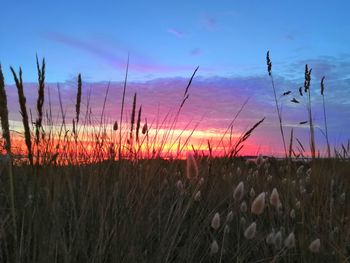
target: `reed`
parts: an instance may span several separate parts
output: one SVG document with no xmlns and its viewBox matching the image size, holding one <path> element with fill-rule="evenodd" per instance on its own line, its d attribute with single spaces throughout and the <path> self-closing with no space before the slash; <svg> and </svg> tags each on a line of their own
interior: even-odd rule
<svg viewBox="0 0 350 263">
<path fill-rule="evenodd" d="M 10 69 L 13 75 L 17 89 L 20 107 L 20 112 L 22 117 L 22 121 L 24 128 L 25 143 L 27 148 L 28 154 L 28 158 L 31 166 L 33 166 L 33 158 L 32 149 L 31 134 L 29 124 L 29 120 L 26 105 L 26 98 L 24 94 L 24 91 L 22 77 L 22 70 L 20 66 L 19 71 L 19 79 L 14 69 L 11 66 Z"/>
<path fill-rule="evenodd" d="M 273 76 L 272 73 L 272 64 L 269 51 L 267 51 L 266 60 L 267 66 L 267 70 L 271 80 L 271 83 L 273 91 L 276 109 L 278 117 L 279 124 L 281 136 L 285 154 L 286 159 L 287 157 L 287 150 L 286 146 L 284 133 L 282 119 L 282 115 L 278 101 L 277 96 L 276 89 Z"/>
<path fill-rule="evenodd" d="M 312 114 L 311 95 L 311 89 L 310 91 L 311 83 L 311 77 L 312 69 L 309 69 L 307 63 L 305 66 L 305 75 L 304 88 L 304 92 L 307 93 L 307 104 L 308 118 L 310 134 L 310 139 L 309 144 L 310 142 L 310 148 L 312 159 L 315 159 L 316 155 L 315 135 L 313 121 Z"/>
<path fill-rule="evenodd" d="M 325 134 L 327 146 L 327 152 L 328 158 L 331 158 L 330 143 L 329 144 L 328 130 L 327 119 L 326 115 L 325 98 L 324 91 L 325 87 L 324 84 L 325 76 L 323 76 L 320 83 L 321 89 L 320 89 L 322 97 L 323 105 L 324 124 L 325 126 Z"/>
<path fill-rule="evenodd" d="M 82 80 L 80 72 L 78 75 L 77 86 L 77 87 L 76 106 L 75 104 L 76 112 L 76 121 L 77 125 L 79 123 L 80 113 L 81 104 L 82 88 Z"/>
<path fill-rule="evenodd" d="M 42 129 L 43 112 L 43 108 L 45 95 L 45 60 L 43 57 L 41 68 L 40 67 L 38 59 L 38 56 L 36 56 L 36 61 L 38 76 L 38 89 L 37 106 L 37 110 L 38 116 L 35 123 L 36 129 L 36 139 L 35 141 L 37 145 L 37 149 L 39 152 L 39 148 L 38 146 L 40 138 L 40 129 Z"/>
</svg>

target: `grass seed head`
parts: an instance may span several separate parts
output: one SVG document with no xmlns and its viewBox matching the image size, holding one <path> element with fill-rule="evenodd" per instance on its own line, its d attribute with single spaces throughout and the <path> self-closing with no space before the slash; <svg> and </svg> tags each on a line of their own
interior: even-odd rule
<svg viewBox="0 0 350 263">
<path fill-rule="evenodd" d="M 210 254 L 213 255 L 217 253 L 218 253 L 219 249 L 219 248 L 218 244 L 216 240 L 215 240 L 211 243 L 210 250 Z"/>
<path fill-rule="evenodd" d="M 245 238 L 248 239 L 253 239 L 255 237 L 256 233 L 256 222 L 253 222 L 252 224 L 247 227 L 244 233 Z"/>
<path fill-rule="evenodd" d="M 197 163 L 194 157 L 190 152 L 187 156 L 186 169 L 186 174 L 188 178 L 189 179 L 198 178 L 198 168 Z"/>
<path fill-rule="evenodd" d="M 249 193 L 249 195 L 251 198 L 255 197 L 255 191 L 253 187 L 252 187 Z"/>
<path fill-rule="evenodd" d="M 216 230 L 220 227 L 220 215 L 219 213 L 215 213 L 214 217 L 212 219 L 211 223 L 211 227 Z"/>
<path fill-rule="evenodd" d="M 296 213 L 295 215 L 295 211 L 293 208 L 290 212 L 290 217 L 291 219 L 295 219 Z"/>
<path fill-rule="evenodd" d="M 182 194 L 184 190 L 184 188 L 183 184 L 181 180 L 178 180 L 176 184 L 176 186 L 179 192 Z"/>
<path fill-rule="evenodd" d="M 286 239 L 285 238 L 284 244 L 287 248 L 291 248 L 295 247 L 295 236 L 293 232 L 291 232 Z"/>
<path fill-rule="evenodd" d="M 310 243 L 309 248 L 309 250 L 313 253 L 318 253 L 320 250 L 321 243 L 319 238 L 314 240 Z"/>
<path fill-rule="evenodd" d="M 282 244 L 282 235 L 281 231 L 279 231 L 275 234 L 274 239 L 274 245 L 275 249 L 279 250 L 280 248 L 281 250 Z"/>
<path fill-rule="evenodd" d="M 278 192 L 276 188 L 274 188 L 270 196 L 270 204 L 276 208 L 279 208 L 281 204 L 281 203 Z"/>
<path fill-rule="evenodd" d="M 201 191 L 200 190 L 195 194 L 194 199 L 194 200 L 198 202 L 199 201 L 201 200 Z"/>
<path fill-rule="evenodd" d="M 231 210 L 227 215 L 226 219 L 226 223 L 228 223 L 232 221 L 233 219 L 233 213 Z"/>
<path fill-rule="evenodd" d="M 247 205 L 245 201 L 244 201 L 241 203 L 240 210 L 242 213 L 246 213 L 247 211 Z"/>
<path fill-rule="evenodd" d="M 263 192 L 257 196 L 253 202 L 251 206 L 251 212 L 254 214 L 259 215 L 263 213 L 265 206 L 265 192 Z"/>
<path fill-rule="evenodd" d="M 273 245 L 274 244 L 274 240 L 275 234 L 274 230 L 268 234 L 266 238 L 266 243 L 270 245 Z"/>
<path fill-rule="evenodd" d="M 238 202 L 243 198 L 244 192 L 244 184 L 242 180 L 237 186 L 234 191 L 233 196 L 234 200 Z"/>
</svg>

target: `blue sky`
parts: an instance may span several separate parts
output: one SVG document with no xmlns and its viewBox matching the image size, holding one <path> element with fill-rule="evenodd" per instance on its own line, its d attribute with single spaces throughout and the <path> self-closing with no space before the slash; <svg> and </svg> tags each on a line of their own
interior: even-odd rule
<svg viewBox="0 0 350 263">
<path fill-rule="evenodd" d="M 123 80 L 127 58 L 130 53 L 129 89 L 142 94 L 145 113 L 154 114 L 154 105 L 166 101 L 165 109 L 178 107 L 177 94 L 181 97 L 185 83 L 197 65 L 201 66 L 193 83 L 193 94 L 188 101 L 190 105 L 185 120 L 199 120 L 206 114 L 205 125 L 198 128 L 203 130 L 222 129 L 227 126 L 244 100 L 250 98 L 249 106 L 238 129 L 242 130 L 263 117 L 267 117 L 254 144 L 270 152 L 281 152 L 281 147 L 272 92 L 266 69 L 266 51 L 270 49 L 278 95 L 287 90 L 293 90 L 292 96 L 298 96 L 297 88 L 303 84 L 304 68 L 307 62 L 312 69 L 312 84 L 314 115 L 318 143 L 321 149 L 325 148 L 323 134 L 323 116 L 319 85 L 322 76 L 326 76 L 326 100 L 329 117 L 329 132 L 332 145 L 339 145 L 349 139 L 350 129 L 350 33 L 350 1 L 279 1 L 263 0 L 241 1 L 235 0 L 201 1 L 17 1 L 1 2 L 0 59 L 5 75 L 5 82 L 9 85 L 10 115 L 18 119 L 16 96 L 9 68 L 22 66 L 28 101 L 35 108 L 35 85 L 28 83 L 37 81 L 35 58 L 36 52 L 40 58 L 44 56 L 47 64 L 46 79 L 48 86 L 58 82 L 62 84 L 67 107 L 74 107 L 75 83 L 77 74 L 82 73 L 83 79 L 95 92 L 95 101 L 101 101 L 99 94 L 104 94 L 104 82 L 112 80 L 114 94 L 109 100 L 111 113 L 121 105 L 115 105 L 121 93 L 119 82 Z M 305 105 L 290 104 L 290 98 L 283 98 L 284 125 L 287 135 L 293 126 L 296 136 L 307 145 L 308 133 L 306 128 L 297 125 L 306 118 Z M 126 100 L 131 104 L 132 93 Z M 153 96 L 147 95 L 144 90 L 149 90 Z"/>
<path fill-rule="evenodd" d="M 117 80 L 122 78 L 128 52 L 131 57 L 131 78 L 142 80 L 158 77 L 181 76 L 188 76 L 195 66 L 200 65 L 201 69 L 199 74 L 205 76 L 262 74 L 265 69 L 265 51 L 270 48 L 275 66 L 281 65 L 280 72 L 287 69 L 283 66 L 302 60 L 314 59 L 324 56 L 340 57 L 349 54 L 350 34 L 350 19 L 347 12 L 350 6 L 348 1 L 228 1 L 71 1 L 2 1 L 2 11 L 0 60 L 5 69 L 10 65 L 23 67 L 26 81 L 35 81 L 35 54 L 46 57 L 48 68 L 47 80 L 55 82 L 68 80 L 81 71 L 90 81 Z M 8 77 L 9 70 L 5 70 Z"/>
</svg>

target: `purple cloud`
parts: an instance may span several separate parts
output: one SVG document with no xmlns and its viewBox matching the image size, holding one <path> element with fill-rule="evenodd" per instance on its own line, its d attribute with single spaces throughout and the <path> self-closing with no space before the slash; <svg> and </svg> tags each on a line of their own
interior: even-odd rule
<svg viewBox="0 0 350 263">
<path fill-rule="evenodd" d="M 191 56 L 197 56 L 202 54 L 202 50 L 199 48 L 195 48 L 191 50 L 190 53 Z"/>
<path fill-rule="evenodd" d="M 266 117 L 265 121 L 253 135 L 249 144 L 259 146 L 261 152 L 266 154 L 281 153 L 282 147 L 270 83 L 267 76 L 244 77 L 218 77 L 204 78 L 199 76 L 195 77 L 189 90 L 190 97 L 182 109 L 177 126 L 181 131 L 189 122 L 191 128 L 196 123 L 201 121 L 194 136 L 198 143 L 217 138 L 217 134 L 223 133 L 246 98 L 250 98 L 249 103 L 234 124 L 234 134 L 239 134 L 249 128 L 259 119 Z M 130 116 L 133 95 L 136 91 L 138 95 L 137 105 L 142 105 L 143 121 L 146 117 L 149 122 L 155 124 L 156 120 L 162 121 L 168 112 L 175 114 L 181 102 L 183 92 L 188 82 L 187 78 L 164 78 L 141 82 L 129 82 L 127 88 L 125 110 L 126 116 Z M 338 98 L 349 98 L 349 92 L 345 88 L 350 82 L 346 81 L 335 87 L 326 82 L 326 88 L 332 89 L 332 93 L 337 93 L 336 97 L 326 95 L 327 111 L 330 138 L 333 145 L 347 139 L 350 129 L 347 124 L 350 120 L 350 111 L 348 100 Z M 307 114 L 304 105 L 297 105 L 290 103 L 290 98 L 282 97 L 282 110 L 285 133 L 289 134 L 290 130 L 294 127 L 294 134 L 304 145 L 308 150 L 308 125 L 299 125 L 300 121 L 307 120 Z M 83 105 L 85 105 L 88 92 L 91 88 L 91 104 L 94 118 L 99 119 L 107 86 L 107 82 L 93 83 L 83 82 Z M 121 104 L 120 97 L 122 93 L 123 82 L 112 82 L 106 104 L 106 117 L 112 124 L 120 110 Z M 67 113 L 66 119 L 71 120 L 74 116 L 74 110 L 76 91 L 76 79 L 60 84 L 63 103 Z M 313 114 L 315 123 L 318 149 L 323 150 L 325 143 L 324 137 L 320 131 L 323 127 L 322 105 L 319 94 L 314 94 L 313 99 Z M 10 108 L 10 118 L 16 121 L 20 120 L 15 86 L 6 86 Z M 279 94 L 288 89 L 292 90 L 292 95 L 297 97 L 297 83 L 275 75 L 276 86 Z M 35 119 L 36 84 L 25 83 L 25 92 L 27 96 L 28 106 L 32 111 Z M 48 84 L 50 88 L 54 119 L 60 120 L 60 112 L 56 84 Z M 46 110 L 48 105 L 46 100 L 45 104 Z"/>
<path fill-rule="evenodd" d="M 169 33 L 177 37 L 178 38 L 182 38 L 186 35 L 185 34 L 184 32 L 173 28 L 170 28 L 166 31 Z"/>
<path fill-rule="evenodd" d="M 50 40 L 56 42 L 81 50 L 93 55 L 108 65 L 121 70 L 125 70 L 126 64 L 126 58 L 128 53 L 127 49 L 118 47 L 111 49 L 110 47 L 106 47 L 101 43 L 96 43 L 92 41 L 81 40 L 77 38 L 61 34 L 48 33 L 43 36 Z M 168 72 L 189 71 L 193 71 L 193 66 L 185 66 L 187 65 L 179 66 L 174 66 L 161 64 L 148 58 L 145 56 L 134 51 L 130 55 L 130 69 L 137 72 L 142 73 L 159 73 Z"/>
<path fill-rule="evenodd" d="M 202 23 L 205 28 L 209 31 L 213 31 L 217 30 L 218 26 L 217 20 L 214 18 L 210 16 L 206 15 L 202 18 Z"/>
</svg>

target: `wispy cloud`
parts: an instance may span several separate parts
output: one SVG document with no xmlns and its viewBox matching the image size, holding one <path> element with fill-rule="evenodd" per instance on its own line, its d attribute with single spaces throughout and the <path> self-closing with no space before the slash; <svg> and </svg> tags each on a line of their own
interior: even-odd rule
<svg viewBox="0 0 350 263">
<path fill-rule="evenodd" d="M 166 31 L 169 33 L 177 37 L 178 38 L 183 38 L 185 35 L 186 34 L 182 31 L 178 30 L 174 28 L 170 28 Z"/>
<path fill-rule="evenodd" d="M 193 56 L 198 56 L 202 54 L 202 50 L 199 48 L 195 48 L 191 50 L 190 51 L 190 55 Z"/>
<path fill-rule="evenodd" d="M 130 52 L 125 48 L 115 47 L 111 48 L 108 44 L 104 46 L 102 43 L 96 43 L 93 41 L 78 39 L 78 38 L 62 34 L 54 33 L 46 33 L 44 37 L 52 41 L 63 44 L 70 47 L 83 51 L 94 56 L 101 61 L 107 65 L 120 70 L 124 70 L 126 65 L 126 58 L 129 52 L 130 54 L 130 69 L 137 72 L 142 73 L 160 73 L 167 72 L 190 71 L 193 69 L 193 66 L 182 65 L 176 66 L 162 64 L 157 62 L 138 52 L 133 51 L 134 53 Z"/>
<path fill-rule="evenodd" d="M 213 17 L 206 14 L 207 15 L 204 15 L 201 21 L 201 22 L 205 29 L 207 29 L 209 31 L 216 31 L 218 28 L 218 24 L 217 20 Z"/>
</svg>

